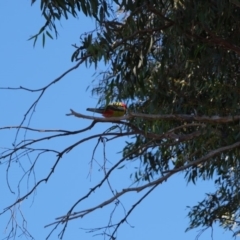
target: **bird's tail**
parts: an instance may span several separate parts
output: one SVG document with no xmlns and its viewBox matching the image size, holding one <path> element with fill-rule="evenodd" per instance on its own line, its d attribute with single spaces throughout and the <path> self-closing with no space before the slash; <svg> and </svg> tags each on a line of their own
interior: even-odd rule
<svg viewBox="0 0 240 240">
<path fill-rule="evenodd" d="M 106 110 L 103 108 L 88 108 L 85 110 L 92 112 L 98 113 L 102 113 Z"/>
</svg>

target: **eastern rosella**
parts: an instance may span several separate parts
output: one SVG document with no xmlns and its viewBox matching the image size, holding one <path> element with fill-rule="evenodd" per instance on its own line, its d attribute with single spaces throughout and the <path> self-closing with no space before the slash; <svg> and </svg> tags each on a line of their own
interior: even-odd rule
<svg viewBox="0 0 240 240">
<path fill-rule="evenodd" d="M 102 114 L 105 118 L 114 117 L 121 117 L 125 115 L 126 113 L 127 107 L 125 103 L 117 102 L 113 102 L 115 103 L 111 103 L 105 107 L 95 108 L 88 108 L 85 110 L 89 111 Z"/>
</svg>

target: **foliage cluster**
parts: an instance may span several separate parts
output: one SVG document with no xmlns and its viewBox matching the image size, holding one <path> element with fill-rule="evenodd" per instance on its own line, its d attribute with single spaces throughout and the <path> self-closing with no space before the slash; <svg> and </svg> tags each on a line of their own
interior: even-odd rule
<svg viewBox="0 0 240 240">
<path fill-rule="evenodd" d="M 99 103 L 108 103 L 112 101 L 123 101 L 129 104 L 129 118 L 127 123 L 121 125 L 121 133 L 125 135 L 134 135 L 131 142 L 127 142 L 123 151 L 123 160 L 128 161 L 138 160 L 140 168 L 133 175 L 136 181 L 147 181 L 152 184 L 157 179 L 161 179 L 183 171 L 187 182 L 196 183 L 198 179 L 205 180 L 214 179 L 216 186 L 216 192 L 210 194 L 189 211 L 190 224 L 188 230 L 197 227 L 209 228 L 217 221 L 225 228 L 230 230 L 234 229 L 234 235 L 239 233 L 239 198 L 240 120 L 240 4 L 235 0 L 213 0 L 205 1 L 183 0 L 116 0 L 112 2 L 93 0 L 41 0 L 41 9 L 46 21 L 40 32 L 32 37 L 35 42 L 41 34 L 45 45 L 45 34 L 52 38 L 49 29 L 57 34 L 56 21 L 69 16 L 77 17 L 80 11 L 96 20 L 96 29 L 88 33 L 81 35 L 80 43 L 75 45 L 72 60 L 80 64 L 84 63 L 88 66 L 92 64 L 96 67 L 100 61 L 104 61 L 107 69 L 94 79 L 97 86 L 91 91 L 99 96 Z M 163 183 L 159 180 L 157 184 Z"/>
<path fill-rule="evenodd" d="M 239 159 L 240 127 L 239 123 L 240 103 L 240 50 L 239 46 L 240 34 L 239 30 L 240 16 L 240 9 L 238 4 L 233 1 L 222 0 L 218 1 L 192 1 L 188 0 L 176 1 L 149 1 L 137 0 L 135 1 L 115 1 L 117 9 L 115 16 L 109 17 L 106 11 L 104 16 L 99 12 L 102 17 L 97 19 L 98 27 L 96 31 L 83 36 L 82 40 L 73 55 L 72 60 L 78 61 L 84 58 L 87 63 L 96 65 L 100 61 L 104 60 L 107 69 L 97 80 L 100 84 L 92 91 L 100 96 L 100 101 L 110 101 L 115 100 L 128 102 L 130 106 L 130 111 L 151 115 L 155 114 L 156 118 L 134 118 L 129 122 L 142 133 L 137 134 L 132 142 L 126 143 L 123 154 L 129 160 L 140 159 L 142 166 L 134 175 L 137 180 L 151 181 L 167 172 L 177 172 L 184 169 L 186 180 L 196 182 L 199 178 L 205 180 L 215 178 L 217 190 L 204 200 L 190 210 L 189 215 L 191 221 L 189 229 L 200 226 L 209 227 L 216 221 L 226 228 L 231 229 L 239 220 Z M 173 115 L 172 119 L 163 119 L 166 114 Z M 127 127 L 124 131 L 131 131 L 132 127 Z"/>
</svg>

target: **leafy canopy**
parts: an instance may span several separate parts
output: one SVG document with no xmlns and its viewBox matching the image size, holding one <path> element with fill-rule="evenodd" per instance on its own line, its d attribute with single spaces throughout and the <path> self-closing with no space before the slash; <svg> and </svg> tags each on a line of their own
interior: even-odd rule
<svg viewBox="0 0 240 240">
<path fill-rule="evenodd" d="M 128 103 L 130 112 L 142 113 L 144 117 L 135 117 L 130 120 L 128 126 L 123 127 L 122 131 L 138 130 L 132 141 L 126 143 L 123 153 L 127 160 L 132 161 L 139 158 L 141 167 L 133 175 L 137 181 L 151 181 L 168 173 L 176 173 L 184 170 L 186 181 L 195 183 L 198 179 L 206 180 L 214 178 L 216 185 L 216 192 L 207 194 L 206 198 L 189 211 L 190 223 L 189 229 L 200 226 L 205 227 L 211 227 L 216 220 L 225 228 L 230 229 L 235 226 L 235 235 L 239 232 L 238 226 L 239 212 L 239 162 L 240 128 L 239 122 L 240 110 L 240 27 L 240 4 L 235 0 L 212 0 L 206 1 L 178 0 L 124 0 L 120 1 L 76 0 L 41 0 L 41 10 L 47 22 L 37 35 L 31 37 L 36 41 L 39 35 L 44 34 L 51 36 L 47 29 L 54 30 L 57 35 L 55 22 L 63 17 L 67 19 L 69 15 L 76 17 L 81 10 L 86 16 L 95 18 L 97 25 L 96 29 L 81 36 L 81 42 L 75 45 L 72 61 L 84 62 L 87 66 L 93 64 L 97 67 L 98 63 L 103 60 L 106 65 L 106 71 L 101 73 L 94 81 L 99 84 L 91 91 L 99 96 L 99 102 L 122 101 Z"/>
</svg>

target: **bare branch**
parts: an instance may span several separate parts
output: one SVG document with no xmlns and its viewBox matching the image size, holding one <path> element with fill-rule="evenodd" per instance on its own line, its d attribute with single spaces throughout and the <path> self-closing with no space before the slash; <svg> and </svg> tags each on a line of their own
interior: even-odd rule
<svg viewBox="0 0 240 240">
<path fill-rule="evenodd" d="M 32 115 L 39 101 L 43 95 L 46 90 L 52 85 L 56 83 L 62 79 L 65 76 L 72 71 L 78 68 L 86 59 L 90 57 L 90 55 L 86 55 L 82 57 L 76 65 L 66 71 L 54 80 L 47 85 L 41 88 L 37 89 L 31 89 L 20 86 L 19 88 L 14 88 L 6 87 L 8 88 L 0 87 L 0 89 L 5 90 L 5 89 L 12 90 L 23 90 L 31 92 L 40 92 L 40 93 L 36 100 L 33 102 L 24 115 L 24 116 L 19 126 L 22 127 L 22 126 L 30 112 L 32 111 L 28 123 L 29 126 L 31 119 Z M 15 143 L 17 139 L 19 132 L 20 128 L 18 128 L 16 134 L 14 142 Z"/>
<path fill-rule="evenodd" d="M 231 150 L 240 146 L 240 142 L 237 142 L 231 145 L 219 148 L 215 150 L 210 151 L 209 153 L 202 157 L 196 160 L 191 162 L 186 165 L 169 171 L 165 171 L 164 173 L 172 173 L 182 171 L 193 166 L 196 166 L 201 163 L 204 162 L 209 159 L 215 156 L 220 154 L 221 153 Z"/>
<path fill-rule="evenodd" d="M 80 202 L 88 197 L 92 192 L 96 190 L 96 188 L 100 187 L 102 184 L 108 177 L 110 173 L 116 166 L 116 165 L 111 169 L 109 171 L 100 184 L 97 185 L 86 194 L 83 198 L 79 199 L 77 203 L 72 207 L 68 214 L 60 217 L 56 218 L 57 221 L 45 226 L 46 227 L 57 224 L 70 221 L 77 218 L 81 218 L 86 215 L 90 213 L 111 203 L 123 195 L 129 192 L 139 192 L 145 189 L 150 187 L 154 187 L 154 188 L 165 181 L 174 174 L 182 171 L 194 166 L 196 166 L 201 163 L 223 152 L 228 151 L 234 148 L 236 148 L 240 146 L 240 142 L 237 142 L 237 143 L 227 146 L 214 150 L 211 151 L 203 157 L 200 158 L 184 166 L 165 172 L 166 174 L 156 180 L 146 184 L 139 187 L 127 188 L 117 193 L 112 197 L 91 208 L 82 210 L 77 212 L 71 213 L 74 207 Z M 118 165 L 125 159 L 121 159 L 117 164 Z"/>
<path fill-rule="evenodd" d="M 69 73 L 78 68 L 86 59 L 90 57 L 90 55 L 84 55 L 86 56 L 82 57 L 80 61 L 74 66 L 67 70 L 62 74 L 58 77 L 45 86 L 41 88 L 35 89 L 28 89 L 30 88 L 22 87 L 23 86 L 12 88 L 14 87 L 0 87 L 0 89 L 5 90 L 23 90 L 31 92 L 37 92 L 42 91 L 40 92 L 44 91 L 52 85 L 58 82 L 59 81 L 65 76 Z"/>
<path fill-rule="evenodd" d="M 133 205 L 127 213 L 125 217 L 119 221 L 117 225 L 112 233 L 111 237 L 114 239 L 114 235 L 117 231 L 121 224 L 122 224 L 126 221 L 128 217 L 135 208 L 150 194 L 158 185 L 157 183 L 156 185 L 155 185 L 149 190 L 134 204 Z"/>
<path fill-rule="evenodd" d="M 222 123 L 226 123 L 235 122 L 240 120 L 240 115 L 223 117 L 217 116 L 211 116 L 213 117 L 205 116 L 201 116 L 182 114 L 160 114 L 162 115 L 156 114 L 146 114 L 129 112 L 127 113 L 129 114 L 122 117 L 115 117 L 109 118 L 95 117 L 89 116 L 79 113 L 75 112 L 74 110 L 70 109 L 71 113 L 65 115 L 69 116 L 73 115 L 74 116 L 80 118 L 95 120 L 99 122 L 114 122 L 124 120 L 129 120 L 133 118 L 140 118 L 150 120 L 169 120 L 184 121 L 188 122 L 197 121 L 203 123 L 211 123 L 215 124 Z"/>
</svg>

